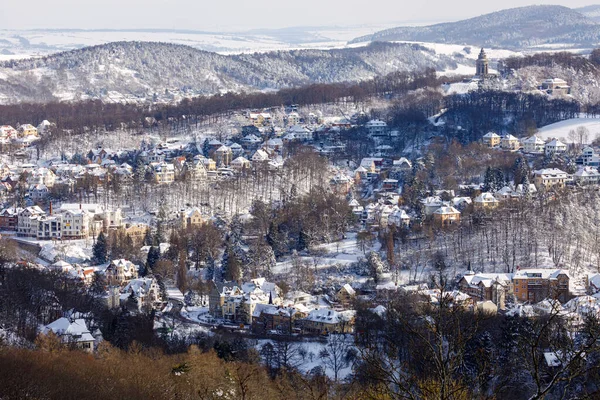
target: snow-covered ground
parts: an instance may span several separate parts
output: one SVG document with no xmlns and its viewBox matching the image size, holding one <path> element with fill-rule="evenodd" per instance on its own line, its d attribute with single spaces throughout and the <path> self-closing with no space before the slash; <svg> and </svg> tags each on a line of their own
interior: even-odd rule
<svg viewBox="0 0 600 400">
<path fill-rule="evenodd" d="M 580 127 L 585 127 L 589 132 L 588 138 L 586 142 L 588 144 L 590 143 L 600 136 L 600 118 L 576 118 L 559 122 L 540 128 L 537 136 L 544 140 L 554 138 L 558 139 L 566 143 L 572 143 L 573 139 L 569 138 L 569 132 Z"/>
<path fill-rule="evenodd" d="M 301 260 L 314 265 L 315 259 L 317 263 L 316 269 L 322 269 L 331 267 L 337 265 L 343 266 L 357 262 L 361 258 L 365 258 L 367 253 L 372 250 L 378 251 L 381 247 L 378 241 L 374 242 L 373 247 L 368 247 L 364 251 L 359 248 L 356 238 L 356 233 L 350 231 L 343 240 L 318 246 L 317 249 L 322 250 L 324 254 L 317 257 L 300 255 Z M 292 259 L 288 257 L 283 260 L 278 262 L 273 272 L 276 274 L 285 273 L 292 267 Z"/>
<path fill-rule="evenodd" d="M 331 340 L 332 336 L 326 340 L 319 341 L 315 340 L 310 340 L 299 342 L 295 345 L 303 349 L 304 356 L 299 356 L 298 363 L 298 369 L 302 372 L 307 373 L 316 367 L 321 366 L 330 379 L 334 379 L 334 371 L 327 364 L 326 359 L 320 356 L 323 350 L 327 351 L 327 340 Z M 338 373 L 338 379 L 341 380 L 345 379 L 352 371 L 352 363 L 347 363 Z M 265 344 L 269 343 L 273 344 L 273 340 L 259 340 L 256 348 L 260 350 Z M 347 342 L 348 349 L 353 348 L 352 341 L 354 336 L 346 335 L 345 338 Z"/>
</svg>

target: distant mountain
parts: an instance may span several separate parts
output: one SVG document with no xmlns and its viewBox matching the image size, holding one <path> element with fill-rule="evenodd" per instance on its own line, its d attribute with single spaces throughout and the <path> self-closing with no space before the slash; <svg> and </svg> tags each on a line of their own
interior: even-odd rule
<svg viewBox="0 0 600 400">
<path fill-rule="evenodd" d="M 573 9 L 583 15 L 589 19 L 594 21 L 595 22 L 600 22 L 600 5 L 590 5 L 584 7 Z"/>
<path fill-rule="evenodd" d="M 559 44 L 592 46 L 600 42 L 600 26 L 593 20 L 580 12 L 563 6 L 545 5 L 509 9 L 457 22 L 439 24 L 421 27 L 401 27 L 389 29 L 355 39 L 350 43 L 357 43 L 373 41 L 408 41 L 464 44 L 515 49 L 520 49 L 548 44 Z M 595 9 L 590 8 L 587 12 L 592 15 Z"/>
<path fill-rule="evenodd" d="M 313 83 L 327 83 L 363 80 L 397 71 L 421 70 L 430 67 L 440 70 L 453 69 L 458 66 L 452 57 L 438 54 L 422 46 L 405 44 L 378 43 L 363 47 L 334 50 L 304 50 L 232 55 L 227 56 L 195 49 L 187 46 L 147 42 L 117 42 L 26 60 L 12 60 L 0 64 L 0 103 L 11 103 L 27 101 L 44 102 L 55 100 L 101 99 L 108 101 L 123 101 L 172 100 L 186 96 L 218 93 L 228 91 L 277 89 Z"/>
</svg>

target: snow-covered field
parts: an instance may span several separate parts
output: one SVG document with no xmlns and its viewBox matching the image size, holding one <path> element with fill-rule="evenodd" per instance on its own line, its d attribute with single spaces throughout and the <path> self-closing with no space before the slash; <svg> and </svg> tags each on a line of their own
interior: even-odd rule
<svg viewBox="0 0 600 400">
<path fill-rule="evenodd" d="M 295 345 L 302 349 L 303 356 L 298 356 L 298 368 L 301 372 L 308 373 L 316 367 L 322 367 L 327 376 L 332 379 L 334 378 L 334 372 L 331 367 L 327 365 L 326 357 L 321 357 L 323 350 L 327 351 L 327 341 L 316 341 L 305 341 L 299 342 Z M 342 380 L 352 373 L 352 364 L 348 363 L 338 371 L 338 379 Z M 274 344 L 272 340 L 259 340 L 256 348 L 260 349 L 268 343 Z M 352 347 L 352 336 L 347 335 L 346 339 L 348 342 L 348 348 Z"/>
<path fill-rule="evenodd" d="M 588 138 L 586 142 L 588 144 L 590 143 L 600 136 L 600 118 L 576 118 L 559 122 L 540 128 L 537 136 L 544 140 L 554 138 L 558 139 L 566 143 L 572 143 L 573 139 L 569 138 L 569 132 L 580 127 L 585 127 L 589 132 Z"/>
<path fill-rule="evenodd" d="M 345 239 L 316 247 L 325 254 L 317 257 L 305 256 L 301 256 L 302 261 L 312 264 L 316 261 L 317 265 L 316 269 L 322 269 L 331 267 L 335 265 L 345 266 L 356 262 L 361 258 L 365 258 L 367 253 L 372 250 L 378 251 L 381 246 L 377 241 L 370 247 L 366 248 L 364 252 L 358 246 L 356 238 L 356 233 L 350 232 Z M 278 262 L 273 272 L 279 274 L 288 272 L 292 267 L 292 261 L 290 257 Z"/>
</svg>

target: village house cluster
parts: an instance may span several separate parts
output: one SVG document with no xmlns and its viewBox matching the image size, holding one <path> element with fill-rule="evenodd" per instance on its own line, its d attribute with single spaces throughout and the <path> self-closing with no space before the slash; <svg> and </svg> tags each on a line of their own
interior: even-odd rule
<svg viewBox="0 0 600 400">
<path fill-rule="evenodd" d="M 318 298 L 307 293 L 296 291 L 292 291 L 284 296 L 281 290 L 277 285 L 262 278 L 258 278 L 240 285 L 234 282 L 218 283 L 214 284 L 209 296 L 209 312 L 215 318 L 233 323 L 237 323 L 248 326 L 253 332 L 262 334 L 269 333 L 300 333 L 314 335 L 333 333 L 347 333 L 353 331 L 354 319 L 354 311 L 350 308 L 356 293 L 349 284 L 345 284 L 338 292 L 335 298 L 328 304 L 320 304 Z"/>
</svg>

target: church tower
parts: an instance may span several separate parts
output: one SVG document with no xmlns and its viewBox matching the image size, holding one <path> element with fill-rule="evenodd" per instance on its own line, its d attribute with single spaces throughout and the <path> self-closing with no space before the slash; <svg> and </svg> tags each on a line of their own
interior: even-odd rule
<svg viewBox="0 0 600 400">
<path fill-rule="evenodd" d="M 487 58 L 487 56 L 483 48 L 482 48 L 479 54 L 478 58 L 476 62 L 476 76 L 482 78 L 486 77 L 489 73 L 488 70 L 489 62 Z"/>
</svg>

